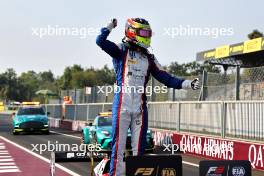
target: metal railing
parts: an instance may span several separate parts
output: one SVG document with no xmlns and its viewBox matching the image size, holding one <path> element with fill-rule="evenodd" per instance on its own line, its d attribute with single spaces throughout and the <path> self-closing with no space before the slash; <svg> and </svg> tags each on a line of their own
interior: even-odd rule
<svg viewBox="0 0 264 176">
<path fill-rule="evenodd" d="M 225 115 L 225 135 L 228 136 L 233 137 L 250 139 L 259 140 L 264 140 L 264 102 L 262 101 L 253 101 L 245 102 L 243 101 L 239 102 L 233 101 L 235 102 L 229 102 L 225 104 Z"/>
<path fill-rule="evenodd" d="M 43 105 L 46 112 L 50 112 L 50 116 L 54 118 L 62 118 L 66 120 L 75 120 L 86 121 L 90 121 L 94 120 L 94 119 L 98 113 L 111 110 L 112 106 L 112 103 L 91 103 L 87 104 L 81 104 L 65 105 L 65 108 L 63 108 L 63 105 L 59 104 L 47 104 Z"/>
<path fill-rule="evenodd" d="M 173 130 L 180 132 L 193 132 L 203 134 L 217 135 L 224 137 L 240 138 L 259 141 L 264 141 L 264 101 L 204 101 L 198 102 L 184 101 L 182 102 L 152 102 L 148 103 L 149 127 Z M 60 118 L 64 115 L 63 119 L 69 120 L 92 121 L 99 112 L 111 110 L 111 103 L 93 103 L 89 104 L 66 105 L 64 111 L 61 105 L 43 105 L 53 118 Z"/>
</svg>

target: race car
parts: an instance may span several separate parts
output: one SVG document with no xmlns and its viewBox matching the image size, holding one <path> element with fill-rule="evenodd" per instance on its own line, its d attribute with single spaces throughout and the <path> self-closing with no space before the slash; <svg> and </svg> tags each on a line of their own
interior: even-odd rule
<svg viewBox="0 0 264 176">
<path fill-rule="evenodd" d="M 80 141 L 84 144 L 100 144 L 100 146 L 103 152 L 111 152 L 112 134 L 112 113 L 110 112 L 105 112 L 99 114 L 92 123 L 82 129 L 82 141 Z M 152 152 L 154 147 L 153 136 L 151 130 L 147 130 L 147 137 L 146 152 Z M 128 133 L 128 135 L 126 145 L 127 150 L 131 152 L 131 132 L 129 128 Z"/>
<path fill-rule="evenodd" d="M 13 134 L 16 135 L 22 132 L 40 132 L 45 134 L 49 134 L 49 127 L 47 114 L 45 112 L 43 108 L 35 103 L 33 105 L 29 103 L 22 103 L 22 106 L 20 106 L 17 112 L 13 114 Z"/>
</svg>

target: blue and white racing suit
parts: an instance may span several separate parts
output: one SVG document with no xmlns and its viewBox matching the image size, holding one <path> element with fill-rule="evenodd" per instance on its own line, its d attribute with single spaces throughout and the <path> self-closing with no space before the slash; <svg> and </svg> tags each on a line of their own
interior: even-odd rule
<svg viewBox="0 0 264 176">
<path fill-rule="evenodd" d="M 161 70 L 160 65 L 154 57 L 148 53 L 144 53 L 139 50 L 130 48 L 129 46 L 124 43 L 118 45 L 106 39 L 111 31 L 107 28 L 101 28 L 101 34 L 97 36 L 96 44 L 100 47 L 113 58 L 113 63 L 116 76 L 116 84 L 118 88 L 115 93 L 112 108 L 113 119 L 112 126 L 112 151 L 110 169 L 110 176 L 121 176 L 125 175 L 125 166 L 123 160 L 124 154 L 126 147 L 126 142 L 128 129 L 130 128 L 131 132 L 132 147 L 133 155 L 142 155 L 145 149 L 147 129 L 148 127 L 148 112 L 147 110 L 145 88 L 148 82 L 151 73 L 154 78 L 163 83 L 168 87 L 178 89 L 182 89 L 182 83 L 184 80 L 173 77 L 165 71 Z"/>
</svg>

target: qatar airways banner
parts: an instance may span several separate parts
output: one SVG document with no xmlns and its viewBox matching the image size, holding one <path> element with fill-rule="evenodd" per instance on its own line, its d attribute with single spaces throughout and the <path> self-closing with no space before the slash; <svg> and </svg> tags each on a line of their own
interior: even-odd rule
<svg viewBox="0 0 264 176">
<path fill-rule="evenodd" d="M 163 150 L 171 150 L 171 152 L 178 151 L 182 151 L 183 153 L 192 154 L 209 158 L 223 160 L 249 160 L 253 168 L 264 170 L 264 144 L 260 144 L 247 142 L 238 141 L 213 137 L 186 134 L 182 133 L 177 133 L 169 131 L 154 130 L 154 139 L 155 145 L 162 146 L 166 149 Z"/>
</svg>

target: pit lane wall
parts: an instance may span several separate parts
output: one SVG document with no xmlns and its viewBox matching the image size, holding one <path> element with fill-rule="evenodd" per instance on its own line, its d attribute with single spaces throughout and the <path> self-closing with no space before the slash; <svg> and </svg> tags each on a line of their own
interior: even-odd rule
<svg viewBox="0 0 264 176">
<path fill-rule="evenodd" d="M 226 138 L 221 138 L 217 136 L 204 136 L 199 134 L 191 133 L 177 132 L 170 130 L 152 128 L 154 138 L 154 142 L 156 146 L 169 147 L 172 153 L 173 148 L 175 151 L 179 149 L 184 153 L 194 155 L 211 159 L 238 160 L 248 160 L 251 162 L 252 168 L 258 169 L 264 171 L 264 144 L 252 142 L 253 141 L 242 141 L 238 139 L 237 140 Z M 66 129 L 76 131 L 81 131 L 84 126 L 88 125 L 86 121 L 63 120 L 54 118 L 50 118 L 50 127 Z"/>
<path fill-rule="evenodd" d="M 59 128 L 68 130 L 77 131 L 81 131 L 83 128 L 84 127 L 88 125 L 89 124 L 85 121 L 79 121 L 75 120 L 77 121 L 71 120 L 63 120 L 55 118 L 50 117 L 49 120 L 49 124 L 51 128 Z"/>
</svg>

